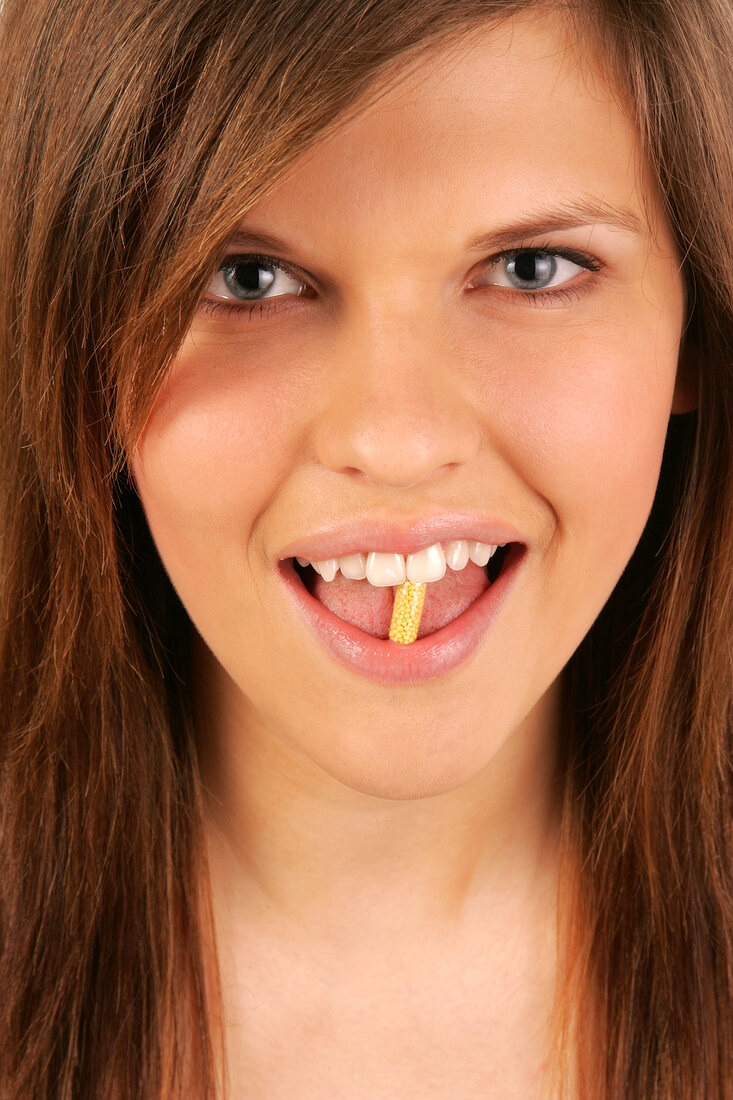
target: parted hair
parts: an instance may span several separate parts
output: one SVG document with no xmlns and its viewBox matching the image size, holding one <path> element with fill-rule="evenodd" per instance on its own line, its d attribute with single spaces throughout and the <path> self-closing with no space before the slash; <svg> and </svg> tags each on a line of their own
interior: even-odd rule
<svg viewBox="0 0 733 1100">
<path fill-rule="evenodd" d="M 0 11 L 0 963 L 0 1097 L 15 1100 L 214 1098 L 222 1059 L 210 1022 L 218 991 L 204 961 L 208 906 L 189 664 L 190 623 L 159 563 L 126 462 L 204 288 L 238 222 L 295 159 L 405 61 L 486 20 L 503 19 L 533 4 L 500 0 L 6 0 Z M 605 608 L 565 670 L 562 841 L 568 872 L 561 879 L 553 1077 L 559 1097 L 575 1075 L 584 1100 L 729 1100 L 733 1094 L 733 773 L 731 750 L 733 674 L 733 0 L 571 0 L 552 4 L 597 53 L 638 129 L 681 254 L 688 302 L 683 346 L 697 368 L 698 409 L 671 419 L 657 495 L 641 541 Z"/>
</svg>

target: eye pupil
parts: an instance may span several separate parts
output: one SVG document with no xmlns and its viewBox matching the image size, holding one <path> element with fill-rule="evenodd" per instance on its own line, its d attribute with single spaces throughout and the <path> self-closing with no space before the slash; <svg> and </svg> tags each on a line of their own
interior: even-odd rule
<svg viewBox="0 0 733 1100">
<path fill-rule="evenodd" d="M 518 278 L 524 281 L 534 281 L 536 278 L 537 259 L 536 254 L 526 252 L 518 255 L 515 261 L 514 271 Z"/>
<path fill-rule="evenodd" d="M 555 274 L 557 263 L 553 256 L 539 252 L 527 250 L 516 254 L 509 263 L 508 271 L 523 288 L 532 289 L 548 282 Z"/>
<path fill-rule="evenodd" d="M 224 282 L 233 295 L 244 298 L 250 297 L 269 288 L 275 278 L 274 272 L 258 262 L 249 261 L 234 264 L 224 270 Z"/>
</svg>

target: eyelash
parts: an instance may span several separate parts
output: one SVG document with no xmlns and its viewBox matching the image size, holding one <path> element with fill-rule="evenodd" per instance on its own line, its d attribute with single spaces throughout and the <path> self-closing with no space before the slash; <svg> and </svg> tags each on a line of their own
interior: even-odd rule
<svg viewBox="0 0 733 1100">
<path fill-rule="evenodd" d="M 559 247 L 549 244 L 518 247 L 502 250 L 488 258 L 486 268 L 523 253 L 543 254 L 565 259 L 593 273 L 601 271 L 604 265 L 594 255 L 578 250 Z M 579 286 L 563 286 L 542 290 L 521 290 L 517 288 L 499 287 L 508 297 L 527 305 L 535 307 L 547 304 L 569 303 L 580 299 L 590 288 L 587 280 Z M 259 309 L 260 320 L 272 311 L 279 312 L 281 308 L 275 303 L 292 295 L 280 295 L 248 303 L 202 298 L 198 307 L 206 314 L 225 318 L 245 314 L 250 318 Z M 229 255 L 218 270 L 235 262 L 255 263 L 276 268 L 291 277 L 304 281 L 299 273 L 291 269 L 275 257 L 257 254 Z"/>
</svg>

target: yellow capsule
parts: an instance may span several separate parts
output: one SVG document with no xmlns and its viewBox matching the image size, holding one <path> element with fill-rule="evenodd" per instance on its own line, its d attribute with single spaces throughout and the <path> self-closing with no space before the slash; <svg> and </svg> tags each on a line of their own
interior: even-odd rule
<svg viewBox="0 0 733 1100">
<path fill-rule="evenodd" d="M 427 582 L 414 582 L 407 580 L 395 588 L 393 611 L 389 635 L 389 639 L 400 644 L 410 644 L 416 641 L 427 587 Z"/>
</svg>

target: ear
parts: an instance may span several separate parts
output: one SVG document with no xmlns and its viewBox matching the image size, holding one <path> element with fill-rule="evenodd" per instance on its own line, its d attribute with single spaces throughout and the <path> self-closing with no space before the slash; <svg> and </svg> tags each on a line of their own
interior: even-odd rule
<svg viewBox="0 0 733 1100">
<path fill-rule="evenodd" d="M 681 347 L 679 356 L 677 374 L 671 411 L 673 415 L 688 413 L 696 409 L 698 404 L 699 355 L 696 347 L 688 342 L 684 342 Z"/>
</svg>

